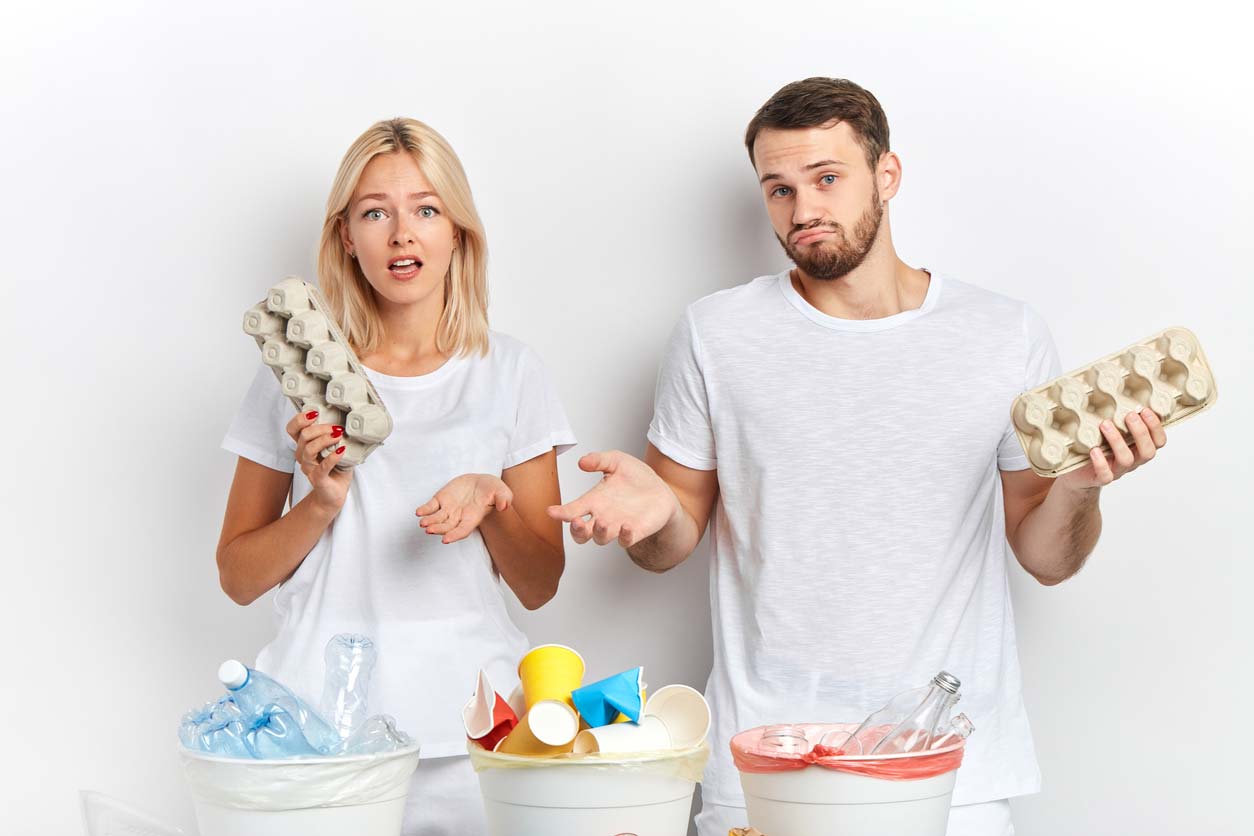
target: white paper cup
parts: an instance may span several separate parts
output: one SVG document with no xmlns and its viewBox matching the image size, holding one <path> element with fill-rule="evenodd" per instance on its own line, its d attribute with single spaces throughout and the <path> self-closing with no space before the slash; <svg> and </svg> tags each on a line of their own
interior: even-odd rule
<svg viewBox="0 0 1254 836">
<path fill-rule="evenodd" d="M 574 754 L 653 752 L 672 748 L 671 737 L 664 722 L 659 717 L 642 717 L 639 724 L 629 723 L 618 723 L 582 731 L 574 740 Z"/>
<path fill-rule="evenodd" d="M 661 719 L 667 728 L 673 748 L 687 748 L 699 746 L 708 736 L 711 723 L 711 713 L 707 702 L 702 694 L 689 686 L 676 684 L 661 688 L 648 698 L 641 717 L 652 716 Z"/>
</svg>

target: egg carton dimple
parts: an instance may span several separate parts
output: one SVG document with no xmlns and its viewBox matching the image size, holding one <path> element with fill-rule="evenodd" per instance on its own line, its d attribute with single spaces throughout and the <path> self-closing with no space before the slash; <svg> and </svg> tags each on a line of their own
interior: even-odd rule
<svg viewBox="0 0 1254 836">
<path fill-rule="evenodd" d="M 386 439 L 392 430 L 393 422 L 382 400 L 331 314 L 327 302 L 316 287 L 296 277 L 288 277 L 270 289 L 266 298 L 244 313 L 243 331 L 254 338 L 261 350 L 263 362 L 273 371 L 283 392 L 299 412 L 318 411 L 317 423 L 344 426 L 342 444 L 346 450 L 337 468 L 347 468 L 359 464 Z"/>
<path fill-rule="evenodd" d="M 1013 403 L 1012 416 L 1015 431 L 1034 472 L 1053 478 L 1085 465 L 1093 448 L 1110 449 L 1100 430 L 1101 421 L 1109 419 L 1131 444 L 1131 434 L 1125 419 L 1128 414 L 1149 407 L 1166 427 L 1200 412 L 1214 403 L 1217 393 L 1214 377 L 1196 336 L 1185 328 L 1173 327 L 1021 395 Z"/>
</svg>

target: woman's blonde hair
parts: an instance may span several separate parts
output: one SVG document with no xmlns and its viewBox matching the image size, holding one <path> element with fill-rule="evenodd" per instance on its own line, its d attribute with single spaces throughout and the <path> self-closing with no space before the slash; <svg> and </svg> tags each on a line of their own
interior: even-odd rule
<svg viewBox="0 0 1254 836">
<path fill-rule="evenodd" d="M 321 288 L 347 339 L 358 352 L 370 352 L 379 347 L 383 330 L 373 289 L 343 245 L 340 226 L 347 223 L 349 203 L 368 161 L 380 154 L 409 152 L 439 197 L 458 232 L 458 240 L 445 281 L 445 305 L 436 333 L 436 349 L 448 355 L 488 352 L 486 238 L 461 161 L 444 138 L 428 125 L 413 119 L 398 118 L 375 123 L 350 146 L 341 163 L 327 201 L 326 215 L 318 252 L 317 271 Z"/>
</svg>

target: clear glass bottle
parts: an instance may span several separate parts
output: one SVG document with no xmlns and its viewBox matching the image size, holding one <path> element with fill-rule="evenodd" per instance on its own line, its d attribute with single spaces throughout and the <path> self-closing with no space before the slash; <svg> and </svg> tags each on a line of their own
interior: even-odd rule
<svg viewBox="0 0 1254 836">
<path fill-rule="evenodd" d="M 883 755 L 925 750 L 937 729 L 948 723 L 950 712 L 959 699 L 960 680 L 943 670 L 928 685 L 900 693 L 882 708 L 870 715 L 840 746 L 842 753 L 848 755 Z"/>
</svg>

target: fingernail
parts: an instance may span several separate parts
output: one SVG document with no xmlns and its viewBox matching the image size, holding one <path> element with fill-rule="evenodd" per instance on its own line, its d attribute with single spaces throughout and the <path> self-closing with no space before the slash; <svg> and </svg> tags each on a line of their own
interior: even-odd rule
<svg viewBox="0 0 1254 836">
<path fill-rule="evenodd" d="M 1137 422 L 1141 420 L 1141 415 L 1137 412 L 1131 412 L 1127 415 L 1126 420 L 1134 422 Z"/>
<path fill-rule="evenodd" d="M 1107 430 L 1111 430 L 1115 429 L 1114 424 L 1111 420 L 1107 419 L 1102 422 L 1102 428 Z"/>
<path fill-rule="evenodd" d="M 339 446 L 336 450 L 336 454 L 340 454 L 344 452 L 346 448 L 345 446 Z"/>
<path fill-rule="evenodd" d="M 331 437 L 334 438 L 338 438 L 344 434 L 344 428 L 340 426 L 336 426 L 332 428 Z"/>
<path fill-rule="evenodd" d="M 319 411 L 310 411 L 305 414 L 306 419 L 311 420 L 315 419 L 319 415 Z"/>
</svg>

